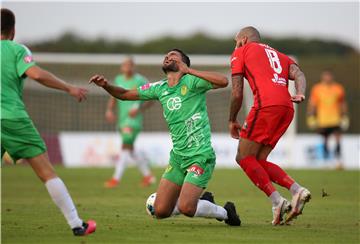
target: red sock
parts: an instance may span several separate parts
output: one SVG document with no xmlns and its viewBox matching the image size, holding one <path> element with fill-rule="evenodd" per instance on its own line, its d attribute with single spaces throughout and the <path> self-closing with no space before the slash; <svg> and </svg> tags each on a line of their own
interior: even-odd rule
<svg viewBox="0 0 360 244">
<path fill-rule="evenodd" d="M 240 160 L 239 164 L 244 171 L 254 184 L 264 192 L 268 196 L 270 196 L 276 190 L 274 186 L 272 184 L 269 176 L 265 170 L 260 164 L 254 156 L 248 156 L 241 160 Z"/>
<path fill-rule="evenodd" d="M 261 165 L 265 170 L 268 174 L 272 182 L 273 182 L 288 189 L 290 189 L 291 185 L 295 182 L 288 174 L 277 165 L 273 163 L 269 162 L 265 160 L 258 160 Z"/>
</svg>

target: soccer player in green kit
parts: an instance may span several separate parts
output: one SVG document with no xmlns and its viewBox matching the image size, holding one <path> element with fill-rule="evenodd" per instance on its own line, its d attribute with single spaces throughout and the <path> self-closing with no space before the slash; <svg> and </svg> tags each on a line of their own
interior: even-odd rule
<svg viewBox="0 0 360 244">
<path fill-rule="evenodd" d="M 155 203 L 155 217 L 160 218 L 166 218 L 180 213 L 190 217 L 199 217 L 214 218 L 225 221 L 228 225 L 239 226 L 241 222 L 233 203 L 227 202 L 224 207 L 216 205 L 212 199 L 201 199 L 200 197 L 207 185 L 212 175 L 215 165 L 215 154 L 211 144 L 211 133 L 206 104 L 206 92 L 211 89 L 226 87 L 228 83 L 227 77 L 215 72 L 201 71 L 190 68 L 190 58 L 179 49 L 173 49 L 165 56 L 162 68 L 167 77 L 163 80 L 158 82 L 145 84 L 136 90 L 130 90 L 110 85 L 104 76 L 98 75 L 93 76 L 90 81 L 101 87 L 114 97 L 123 100 L 158 100 L 163 108 L 163 114 L 168 125 L 173 144 L 169 164 L 163 175 L 158 188 Z"/>
<path fill-rule="evenodd" d="M 125 101 L 117 100 L 113 97 L 110 97 L 105 115 L 108 122 L 115 122 L 116 118 L 114 111 L 115 104 L 117 103 L 118 112 L 117 115 L 117 122 L 122 138 L 122 150 L 120 156 L 117 161 L 115 167 L 115 171 L 112 178 L 105 182 L 105 187 L 112 188 L 117 186 L 127 165 L 128 161 L 133 160 L 137 165 L 143 177 L 141 185 L 145 187 L 155 183 L 156 179 L 152 174 L 149 167 L 149 160 L 145 157 L 141 151 L 135 150 L 134 146 L 136 139 L 142 128 L 143 120 L 142 112 L 146 109 L 151 106 L 152 102 L 148 101 L 147 102 L 139 101 Z M 135 64 L 132 58 L 128 57 L 121 63 L 121 74 L 116 77 L 114 83 L 116 85 L 126 89 L 135 89 L 147 83 L 146 79 L 139 74 L 135 73 Z"/>
<path fill-rule="evenodd" d="M 1 158 L 4 154 L 6 150 L 16 163 L 16 160 L 25 158 L 47 189 L 51 198 L 60 209 L 72 230 L 74 235 L 81 236 L 89 234 L 95 231 L 96 227 L 95 221 L 90 220 L 86 223 L 79 218 L 76 208 L 63 182 L 56 174 L 53 167 L 49 161 L 45 144 L 27 113 L 22 99 L 24 82 L 25 78 L 28 77 L 39 82 L 41 84 L 48 87 L 64 91 L 79 101 L 79 102 L 86 98 L 86 90 L 69 84 L 56 77 L 52 74 L 38 67 L 33 60 L 31 52 L 24 46 L 13 41 L 15 33 L 15 15 L 9 9 L 1 8 Z"/>
</svg>

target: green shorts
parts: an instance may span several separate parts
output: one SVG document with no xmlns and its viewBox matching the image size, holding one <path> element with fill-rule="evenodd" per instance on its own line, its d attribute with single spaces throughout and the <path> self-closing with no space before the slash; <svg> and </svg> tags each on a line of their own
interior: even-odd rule
<svg viewBox="0 0 360 244">
<path fill-rule="evenodd" d="M 24 158 L 31 158 L 39 155 L 47 151 L 46 146 L 43 140 L 34 125 L 30 118 L 20 118 L 16 119 L 1 119 L 1 158 L 6 150 L 15 162 L 19 159 Z"/>
<path fill-rule="evenodd" d="M 190 157 L 181 156 L 176 154 L 172 150 L 170 153 L 170 160 L 169 164 L 162 177 L 178 185 L 182 186 L 184 182 L 187 182 L 202 188 L 206 188 L 210 180 L 216 163 L 216 159 L 215 155 L 212 151 L 203 154 Z"/>
<path fill-rule="evenodd" d="M 134 144 L 137 137 L 141 130 L 140 129 L 136 129 L 131 127 L 123 127 L 119 129 L 121 130 L 120 131 L 122 139 L 122 143 L 128 145 L 132 145 Z"/>
</svg>

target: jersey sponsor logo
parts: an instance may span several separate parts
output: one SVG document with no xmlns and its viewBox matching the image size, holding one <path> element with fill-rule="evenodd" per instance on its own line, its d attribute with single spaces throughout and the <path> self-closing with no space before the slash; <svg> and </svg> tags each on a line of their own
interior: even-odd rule
<svg viewBox="0 0 360 244">
<path fill-rule="evenodd" d="M 146 83 L 148 84 L 145 84 L 139 88 L 142 90 L 146 90 L 150 88 L 150 83 Z"/>
<path fill-rule="evenodd" d="M 163 81 L 156 81 L 158 82 L 151 83 L 147 83 L 141 86 L 140 89 L 142 90 L 146 90 L 150 88 L 152 86 L 164 83 Z"/>
<path fill-rule="evenodd" d="M 33 57 L 30 55 L 28 55 L 24 57 L 24 62 L 27 63 L 31 63 L 33 61 Z"/>
<path fill-rule="evenodd" d="M 181 98 L 179 97 L 172 97 L 168 99 L 167 104 L 167 108 L 171 111 L 180 109 L 182 105 L 181 100 Z"/>
<path fill-rule="evenodd" d="M 285 86 L 287 86 L 287 80 L 283 78 L 278 76 L 278 74 L 274 73 L 274 79 L 273 77 L 272 82 L 278 85 Z"/>
<path fill-rule="evenodd" d="M 193 172 L 196 177 L 200 176 L 204 173 L 204 169 L 197 165 L 192 165 L 191 167 L 187 169 L 188 173 Z"/>
<path fill-rule="evenodd" d="M 181 88 L 181 95 L 183 95 L 183 96 L 187 94 L 188 89 L 186 85 L 183 85 Z"/>
</svg>

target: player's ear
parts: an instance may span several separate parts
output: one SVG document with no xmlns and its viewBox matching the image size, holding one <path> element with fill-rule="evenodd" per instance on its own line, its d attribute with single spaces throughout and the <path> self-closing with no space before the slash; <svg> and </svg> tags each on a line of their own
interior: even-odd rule
<svg viewBox="0 0 360 244">
<path fill-rule="evenodd" d="M 243 45 L 247 44 L 248 40 L 248 38 L 249 37 L 245 36 L 243 38 Z"/>
</svg>

